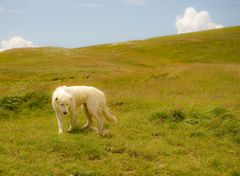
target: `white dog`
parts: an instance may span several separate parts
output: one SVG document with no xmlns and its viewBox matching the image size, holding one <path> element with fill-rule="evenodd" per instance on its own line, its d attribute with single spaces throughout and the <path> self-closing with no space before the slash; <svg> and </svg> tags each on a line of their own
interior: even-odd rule
<svg viewBox="0 0 240 176">
<path fill-rule="evenodd" d="M 92 116 L 93 118 L 94 116 L 97 121 L 99 134 L 102 135 L 103 133 L 103 119 L 105 116 L 107 120 L 111 122 L 115 122 L 117 121 L 116 117 L 111 114 L 108 110 L 107 106 L 106 105 L 106 100 L 105 96 L 103 92 L 93 87 L 85 86 L 73 86 L 69 87 L 65 86 L 61 86 L 61 87 L 56 88 L 53 94 L 52 99 L 52 104 L 54 111 L 55 109 L 58 125 L 59 134 L 63 133 L 62 122 L 63 115 L 67 115 L 69 112 L 71 116 L 70 125 L 69 131 L 70 130 L 71 130 L 76 126 L 77 108 L 82 105 L 83 105 L 84 111 L 87 117 L 87 122 L 84 126 L 83 128 L 88 128 L 92 123 Z"/>
</svg>

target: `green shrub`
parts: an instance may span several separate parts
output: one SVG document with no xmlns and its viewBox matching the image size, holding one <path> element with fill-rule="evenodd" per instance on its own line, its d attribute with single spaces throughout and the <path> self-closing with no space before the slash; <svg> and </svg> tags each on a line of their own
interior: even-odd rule
<svg viewBox="0 0 240 176">
<path fill-rule="evenodd" d="M 169 112 L 163 112 L 165 111 L 158 112 L 154 112 L 150 114 L 150 119 L 151 121 L 160 122 L 167 121 L 176 122 L 180 122 L 185 119 L 185 113 L 183 111 L 174 109 Z"/>
<path fill-rule="evenodd" d="M 170 114 L 171 120 L 175 122 L 180 122 L 184 120 L 185 118 L 185 113 L 182 111 L 178 109 L 178 110 L 175 109 L 171 111 Z"/>
<path fill-rule="evenodd" d="M 215 135 L 219 137 L 226 136 L 228 136 L 232 138 L 236 143 L 240 143 L 240 122 L 234 115 L 232 111 L 219 107 L 218 107 L 205 111 L 191 111 L 190 113 L 186 113 L 181 110 L 177 109 L 176 109 L 169 111 L 164 111 L 154 112 L 150 114 L 149 119 L 150 120 L 156 123 L 165 122 L 178 122 L 176 123 L 183 122 L 193 125 L 199 125 L 205 128 L 210 131 Z M 190 135 L 191 136 L 200 136 L 203 134 L 195 132 Z"/>
<path fill-rule="evenodd" d="M 19 96 L 14 96 L 10 97 L 5 97 L 0 100 L 0 105 L 1 109 L 3 109 L 11 111 L 16 111 L 20 108 L 19 107 L 23 100 L 22 100 L 23 98 Z"/>
<path fill-rule="evenodd" d="M 0 118 L 8 118 L 19 113 L 24 112 L 31 112 L 37 109 L 39 109 L 42 111 L 44 111 L 50 107 L 50 96 L 44 93 L 27 93 L 27 94 L 20 96 L 10 96 L 4 97 L 0 99 Z M 31 109 L 31 111 L 28 110 Z"/>
</svg>

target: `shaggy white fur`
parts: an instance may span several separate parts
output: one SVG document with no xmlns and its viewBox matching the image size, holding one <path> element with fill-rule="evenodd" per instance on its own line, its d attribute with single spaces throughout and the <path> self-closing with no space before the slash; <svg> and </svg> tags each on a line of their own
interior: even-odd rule
<svg viewBox="0 0 240 176">
<path fill-rule="evenodd" d="M 54 92 L 53 93 L 52 100 L 52 104 L 53 108 L 56 113 L 57 120 L 58 126 L 58 130 L 59 134 L 63 133 L 62 123 L 63 115 L 67 115 L 69 112 L 71 116 L 70 125 L 69 131 L 70 130 L 71 130 L 76 126 L 77 108 L 83 105 L 84 111 L 87 117 L 87 121 L 83 128 L 88 128 L 92 123 L 92 117 L 94 117 L 97 121 L 99 134 L 102 135 L 103 133 L 103 124 L 104 126 L 103 120 L 104 116 L 108 121 L 112 122 L 116 122 L 117 121 L 116 117 L 111 114 L 108 109 L 106 105 L 106 100 L 105 96 L 103 92 L 93 87 L 85 86 L 73 86 L 69 87 L 65 86 L 61 86 L 61 87 L 56 88 Z"/>
</svg>

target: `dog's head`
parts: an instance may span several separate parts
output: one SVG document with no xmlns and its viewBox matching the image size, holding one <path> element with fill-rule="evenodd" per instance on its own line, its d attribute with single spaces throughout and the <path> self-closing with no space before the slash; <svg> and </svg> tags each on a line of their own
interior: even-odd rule
<svg viewBox="0 0 240 176">
<path fill-rule="evenodd" d="M 69 112 L 69 108 L 72 103 L 72 96 L 68 94 L 62 94 L 56 97 L 55 98 L 55 102 L 58 108 L 63 115 L 67 115 Z"/>
</svg>

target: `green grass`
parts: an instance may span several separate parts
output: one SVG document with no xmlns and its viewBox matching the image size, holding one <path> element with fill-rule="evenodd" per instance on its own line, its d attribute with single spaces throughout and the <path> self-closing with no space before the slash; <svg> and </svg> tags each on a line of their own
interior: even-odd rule
<svg viewBox="0 0 240 176">
<path fill-rule="evenodd" d="M 204 175 L 212 175 L 235 176 L 240 175 L 240 90 L 240 27 L 234 27 L 217 30 L 156 38 L 146 40 L 71 49 L 57 48 L 40 48 L 18 49 L 0 52 L 0 175 L 73 175 L 77 176 L 88 175 Z M 108 132 L 108 136 L 102 137 L 98 136 L 93 129 L 81 130 L 86 120 L 83 112 L 79 111 L 78 127 L 74 132 L 57 135 L 57 125 L 54 113 L 51 106 L 51 92 L 59 85 L 88 85 L 95 86 L 104 91 L 108 99 L 108 104 L 114 114 L 118 119 L 118 123 L 114 124 L 106 123 L 105 127 Z M 64 120 L 64 129 L 68 129 L 69 119 L 67 116 Z"/>
</svg>

